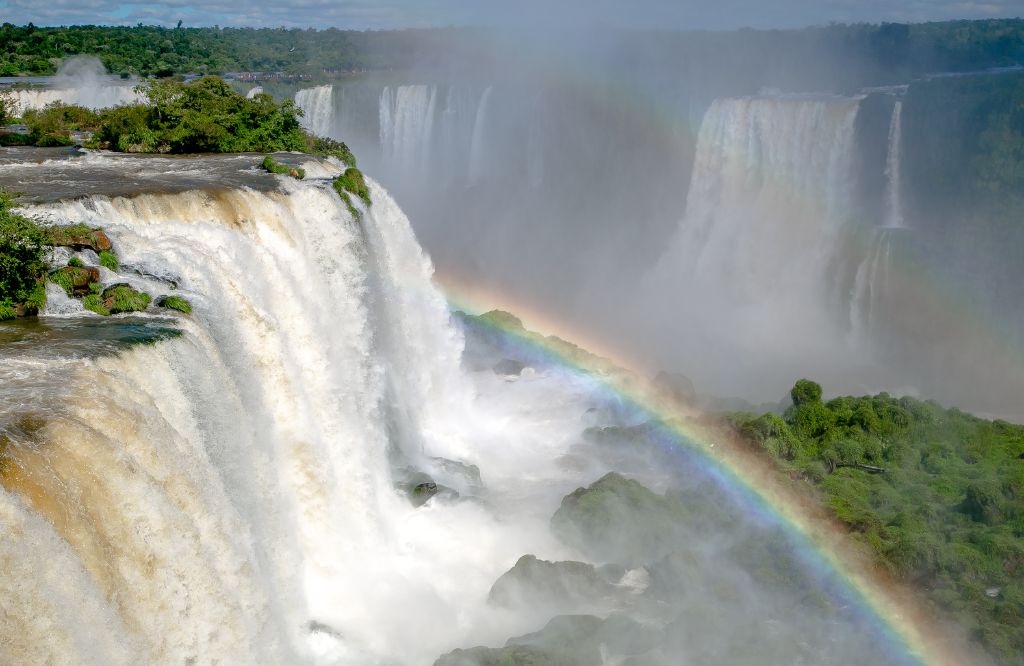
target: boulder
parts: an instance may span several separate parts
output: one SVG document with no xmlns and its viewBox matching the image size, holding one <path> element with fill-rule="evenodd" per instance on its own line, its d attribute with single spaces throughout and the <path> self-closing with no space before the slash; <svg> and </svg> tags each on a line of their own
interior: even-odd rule
<svg viewBox="0 0 1024 666">
<path fill-rule="evenodd" d="M 78 297 L 83 297 L 91 292 L 90 284 L 98 283 L 100 279 L 100 270 L 96 267 L 86 267 L 66 266 L 50 273 L 50 280 L 64 288 L 68 295 Z"/>
<path fill-rule="evenodd" d="M 126 283 L 120 283 L 106 287 L 100 296 L 103 306 L 112 314 L 142 311 L 149 306 L 151 299 L 148 294 L 136 290 Z"/>
<path fill-rule="evenodd" d="M 48 244 L 56 246 L 69 247 L 76 249 L 91 249 L 97 252 L 113 249 L 110 239 L 102 230 L 89 228 L 81 225 L 67 227 L 52 227 L 48 229 Z"/>
<path fill-rule="evenodd" d="M 523 555 L 513 567 L 496 581 L 490 590 L 489 601 L 494 604 L 507 607 L 554 607 L 562 609 L 571 609 L 604 605 L 613 600 L 619 591 L 613 583 L 617 579 L 608 580 L 593 565 L 574 561 L 552 562 L 538 559 L 533 555 Z"/>
</svg>

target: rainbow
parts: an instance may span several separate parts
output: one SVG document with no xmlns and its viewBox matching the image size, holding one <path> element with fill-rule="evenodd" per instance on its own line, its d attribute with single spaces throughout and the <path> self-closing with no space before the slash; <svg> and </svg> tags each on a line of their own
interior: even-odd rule
<svg viewBox="0 0 1024 666">
<path fill-rule="evenodd" d="M 893 663 L 943 666 L 978 662 L 978 658 L 960 637 L 960 632 L 943 627 L 917 603 L 915 593 L 880 573 L 840 526 L 804 495 L 783 482 L 780 472 L 761 456 L 705 431 L 674 404 L 653 392 L 651 386 L 628 379 L 636 376 L 611 353 L 605 359 L 588 353 L 567 354 L 565 341 L 533 334 L 508 322 L 479 320 L 481 325 L 498 336 L 511 350 L 543 366 L 587 381 L 600 394 L 624 406 L 654 426 L 656 445 L 676 458 L 680 465 L 712 482 L 761 525 L 781 528 L 793 545 L 795 557 L 817 583 L 878 639 Z M 452 307 L 475 315 L 496 307 L 527 316 L 528 327 L 549 331 L 575 340 L 564 328 L 525 308 L 520 308 L 481 293 L 478 287 L 461 287 L 440 274 L 436 276 Z"/>
</svg>

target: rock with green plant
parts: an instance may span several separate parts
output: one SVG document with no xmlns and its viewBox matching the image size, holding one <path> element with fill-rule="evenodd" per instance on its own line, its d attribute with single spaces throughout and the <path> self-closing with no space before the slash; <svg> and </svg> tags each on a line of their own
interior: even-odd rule
<svg viewBox="0 0 1024 666">
<path fill-rule="evenodd" d="M 182 297 L 174 295 L 167 295 L 161 297 L 156 300 L 155 305 L 161 308 L 173 310 L 186 314 L 191 314 L 192 310 L 192 306 L 188 300 Z"/>
<path fill-rule="evenodd" d="M 49 280 L 62 288 L 68 296 L 81 298 L 92 292 L 91 285 L 100 281 L 100 273 L 98 268 L 81 265 L 73 265 L 69 265 L 49 273 Z"/>
<path fill-rule="evenodd" d="M 354 218 L 359 219 L 360 213 L 353 203 L 352 196 L 356 196 L 369 208 L 372 203 L 369 189 L 360 170 L 354 167 L 348 167 L 345 172 L 334 179 L 332 184 L 334 189 L 345 203 Z"/>
<path fill-rule="evenodd" d="M 105 288 L 99 296 L 101 302 L 104 308 L 113 314 L 137 312 L 146 310 L 150 304 L 151 298 L 148 294 L 138 291 L 126 283 L 119 283 Z"/>
</svg>

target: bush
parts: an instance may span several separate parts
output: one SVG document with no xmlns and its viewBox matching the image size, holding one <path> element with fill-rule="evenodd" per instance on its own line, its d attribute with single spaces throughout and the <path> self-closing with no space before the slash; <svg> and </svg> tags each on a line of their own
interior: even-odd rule
<svg viewBox="0 0 1024 666">
<path fill-rule="evenodd" d="M 45 275 L 45 265 L 43 259 L 45 234 L 34 222 L 13 212 L 14 200 L 10 194 L 0 191 L 0 303 L 11 309 L 30 300 Z"/>
<path fill-rule="evenodd" d="M 820 403 L 822 399 L 822 389 L 820 385 L 812 381 L 805 379 L 798 380 L 791 391 L 791 397 L 794 405 L 798 407 L 805 404 L 814 403 Z"/>
<path fill-rule="evenodd" d="M 75 143 L 69 135 L 74 131 L 95 131 L 99 126 L 99 115 L 84 107 L 64 104 L 57 102 L 42 109 L 25 111 L 22 119 L 29 129 L 28 138 L 30 145 L 42 147 L 70 146 Z"/>
<path fill-rule="evenodd" d="M 348 167 L 357 167 L 356 159 L 354 155 L 345 143 L 334 140 L 334 139 L 307 134 L 305 152 L 315 155 L 326 157 L 334 157 L 340 160 Z"/>
</svg>

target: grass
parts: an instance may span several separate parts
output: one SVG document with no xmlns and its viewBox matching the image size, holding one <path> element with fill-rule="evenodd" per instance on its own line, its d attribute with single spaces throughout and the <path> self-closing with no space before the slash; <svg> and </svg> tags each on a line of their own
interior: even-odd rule
<svg viewBox="0 0 1024 666">
<path fill-rule="evenodd" d="M 157 306 L 163 308 L 175 310 L 187 314 L 191 314 L 192 308 L 189 301 L 181 297 L 172 295 L 170 296 L 165 296 L 157 301 Z"/>
<path fill-rule="evenodd" d="M 16 316 L 16 311 L 13 305 L 8 301 L 2 301 L 0 304 L 0 321 L 4 321 L 14 319 Z"/>
<path fill-rule="evenodd" d="M 149 306 L 151 299 L 148 294 L 137 291 L 126 285 L 116 285 L 106 289 L 102 294 L 102 300 L 111 313 L 134 312 L 143 311 Z"/>
<path fill-rule="evenodd" d="M 119 261 L 114 253 L 108 250 L 104 250 L 98 253 L 100 265 L 112 271 L 116 272 L 119 268 Z"/>
<path fill-rule="evenodd" d="M 68 296 L 73 296 L 73 279 L 69 273 L 64 271 L 56 271 L 49 274 L 49 280 L 63 289 Z"/>
<path fill-rule="evenodd" d="M 110 310 L 105 307 L 102 298 L 97 294 L 89 294 L 82 299 L 82 304 L 84 308 L 102 316 L 108 316 L 111 314 Z"/>
<path fill-rule="evenodd" d="M 261 167 L 269 173 L 280 175 L 286 175 L 301 180 L 305 178 L 305 170 L 299 167 L 291 167 L 277 163 L 270 155 L 266 155 L 261 163 Z"/>
<path fill-rule="evenodd" d="M 84 268 L 84 264 L 78 257 L 72 257 L 68 261 L 66 265 L 79 268 Z"/>
</svg>

